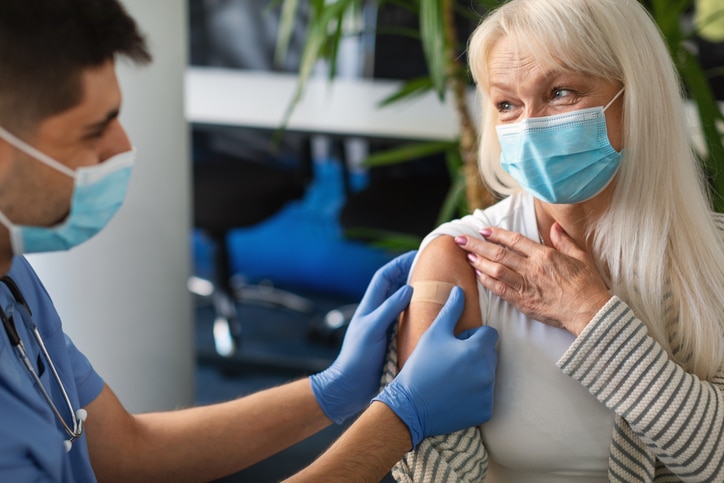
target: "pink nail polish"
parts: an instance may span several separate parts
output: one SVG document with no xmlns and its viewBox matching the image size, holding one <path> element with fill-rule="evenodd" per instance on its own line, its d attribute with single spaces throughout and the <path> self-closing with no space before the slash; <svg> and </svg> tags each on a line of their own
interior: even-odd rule
<svg viewBox="0 0 724 483">
<path fill-rule="evenodd" d="M 480 230 L 480 234 L 484 237 L 486 238 L 490 236 L 492 233 L 492 231 L 488 228 L 484 228 Z"/>
<path fill-rule="evenodd" d="M 477 257 L 476 255 L 472 253 L 468 253 L 467 256 L 467 257 L 469 261 L 474 263 L 477 259 Z"/>
<path fill-rule="evenodd" d="M 456 236 L 454 239 L 454 240 L 458 245 L 465 246 L 467 243 L 467 237 L 463 236 Z"/>
</svg>

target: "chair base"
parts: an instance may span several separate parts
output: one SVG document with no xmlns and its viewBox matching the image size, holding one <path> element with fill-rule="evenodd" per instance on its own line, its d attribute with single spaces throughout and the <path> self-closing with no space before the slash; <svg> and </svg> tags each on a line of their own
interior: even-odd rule
<svg viewBox="0 0 724 483">
<path fill-rule="evenodd" d="M 210 281 L 200 277 L 192 276 L 187 283 L 188 290 L 202 298 L 210 301 L 214 307 L 216 315 L 213 327 L 213 335 L 215 351 L 220 356 L 227 358 L 235 356 L 239 351 L 242 344 L 243 335 L 242 326 L 237 317 L 236 303 L 253 303 L 281 308 L 305 314 L 312 314 L 316 311 L 312 301 L 292 293 L 276 288 L 270 283 L 255 285 L 241 282 L 239 277 L 233 277 L 231 281 L 232 288 L 231 293 L 217 287 Z"/>
<path fill-rule="evenodd" d="M 354 303 L 341 306 L 328 311 L 323 317 L 309 328 L 308 334 L 311 339 L 331 344 L 338 344 L 342 342 L 345 333 L 359 304 Z"/>
<path fill-rule="evenodd" d="M 278 288 L 268 281 L 263 281 L 257 284 L 249 284 L 245 282 L 242 277 L 234 276 L 231 280 L 231 284 L 235 300 L 242 302 L 248 302 L 267 305 L 294 311 L 306 314 L 311 314 L 315 312 L 315 307 L 313 302 L 308 299 L 287 291 Z"/>
</svg>

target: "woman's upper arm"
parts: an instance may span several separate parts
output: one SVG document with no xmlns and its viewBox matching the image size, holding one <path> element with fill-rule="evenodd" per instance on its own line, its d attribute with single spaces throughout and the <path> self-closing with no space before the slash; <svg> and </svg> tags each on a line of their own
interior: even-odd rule
<svg viewBox="0 0 724 483">
<path fill-rule="evenodd" d="M 465 306 L 463 314 L 456 327 L 456 333 L 482 325 L 482 319 L 478 295 L 477 284 L 474 272 L 466 258 L 466 252 L 459 247 L 451 236 L 440 236 L 432 241 L 421 251 L 412 273 L 410 281 L 414 289 L 416 282 L 433 281 L 449 283 L 461 287 L 465 293 Z M 401 316 L 398 333 L 398 365 L 401 367 L 409 356 L 423 333 L 432 323 L 442 308 L 442 304 L 424 301 L 416 301 L 413 294 L 413 300 Z"/>
</svg>

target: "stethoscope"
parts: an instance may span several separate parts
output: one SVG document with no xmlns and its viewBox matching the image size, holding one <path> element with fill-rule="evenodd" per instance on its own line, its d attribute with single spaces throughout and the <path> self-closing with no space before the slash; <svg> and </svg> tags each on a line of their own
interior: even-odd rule
<svg viewBox="0 0 724 483">
<path fill-rule="evenodd" d="M 32 319 L 30 309 L 16 283 L 9 276 L 3 276 L 0 281 L 6 285 L 17 303 L 12 306 L 7 315 L 0 307 L 0 317 L 11 344 L 16 350 L 31 375 L 41 394 L 51 409 L 69 437 L 64 443 L 64 447 L 67 453 L 71 450 L 73 442 L 82 435 L 84 422 L 87 417 L 87 412 L 83 408 L 74 411 L 65 388 L 38 330 Z M 15 312 L 22 319 L 28 331 L 33 334 L 60 390 L 72 419 L 72 428 L 66 423 L 52 399 L 43 385 L 39 376 L 29 358 L 27 352 L 15 326 L 14 318 Z"/>
</svg>

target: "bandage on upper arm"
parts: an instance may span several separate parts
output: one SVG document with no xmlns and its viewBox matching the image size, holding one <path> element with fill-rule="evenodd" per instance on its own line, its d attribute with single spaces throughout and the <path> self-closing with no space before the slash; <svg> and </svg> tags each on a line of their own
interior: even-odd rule
<svg viewBox="0 0 724 483">
<path fill-rule="evenodd" d="M 410 303 L 417 302 L 428 302 L 441 305 L 444 305 L 447 301 L 452 289 L 455 285 L 451 283 L 431 280 L 424 280 L 410 283 L 413 288 L 413 294 Z"/>
<path fill-rule="evenodd" d="M 447 300 L 454 286 L 459 286 L 465 292 L 465 303 L 463 312 L 455 328 L 455 333 L 481 326 L 482 320 L 475 275 L 466 257 L 466 253 L 455 243 L 453 237 L 441 236 L 431 241 L 421 252 L 415 266 L 412 270 L 410 284 L 413 289 L 411 303 L 403 313 L 400 321 L 398 333 L 398 366 L 402 366 L 410 355 L 422 335 L 436 319 Z"/>
</svg>

